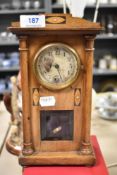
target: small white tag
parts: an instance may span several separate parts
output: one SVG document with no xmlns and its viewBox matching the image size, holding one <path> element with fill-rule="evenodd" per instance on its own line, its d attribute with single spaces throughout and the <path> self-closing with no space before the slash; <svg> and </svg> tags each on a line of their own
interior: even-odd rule
<svg viewBox="0 0 117 175">
<path fill-rule="evenodd" d="M 43 107 L 46 106 L 55 106 L 55 103 L 56 101 L 54 96 L 46 96 L 44 97 L 40 97 L 40 101 L 39 101 L 41 106 Z"/>
<path fill-rule="evenodd" d="M 45 15 L 20 15 L 20 27 L 25 27 L 23 28 L 28 27 L 26 28 L 30 27 L 28 28 L 32 27 L 30 28 L 34 27 L 33 28 L 37 27 L 41 27 L 39 28 L 44 27 L 45 27 Z"/>
</svg>

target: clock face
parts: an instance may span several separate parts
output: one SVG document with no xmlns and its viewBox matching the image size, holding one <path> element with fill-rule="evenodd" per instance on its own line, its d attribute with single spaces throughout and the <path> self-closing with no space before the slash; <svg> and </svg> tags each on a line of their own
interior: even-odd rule
<svg viewBox="0 0 117 175">
<path fill-rule="evenodd" d="M 67 45 L 60 43 L 54 43 L 45 46 L 39 50 L 39 51 L 35 57 L 33 64 L 34 71 L 37 78 L 41 84 L 50 89 L 61 89 L 66 87 L 73 83 L 75 81 L 79 74 L 80 68 L 80 59 L 78 55 L 75 50 L 74 50 L 70 47 Z"/>
</svg>

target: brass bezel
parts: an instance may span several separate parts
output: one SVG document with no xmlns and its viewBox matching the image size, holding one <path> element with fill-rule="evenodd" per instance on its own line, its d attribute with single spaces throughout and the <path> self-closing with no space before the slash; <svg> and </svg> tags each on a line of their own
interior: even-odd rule
<svg viewBox="0 0 117 175">
<path fill-rule="evenodd" d="M 78 78 L 80 71 L 81 65 L 80 58 L 77 52 L 70 46 L 66 44 L 60 43 L 49 43 L 51 44 L 47 44 L 41 48 L 39 50 L 36 54 L 33 61 L 33 70 L 35 75 L 37 79 L 40 83 L 42 85 L 48 89 L 53 90 L 58 90 L 63 89 L 69 86 Z M 38 58 L 41 53 L 41 52 L 50 47 L 54 47 L 52 46 L 57 46 L 57 47 L 59 46 L 64 47 L 72 52 L 73 55 L 75 56 L 77 64 L 77 71 L 74 77 L 71 79 L 65 82 L 58 84 L 52 84 L 46 81 L 45 81 L 42 79 L 40 73 L 39 75 L 36 67 L 36 66 Z"/>
</svg>

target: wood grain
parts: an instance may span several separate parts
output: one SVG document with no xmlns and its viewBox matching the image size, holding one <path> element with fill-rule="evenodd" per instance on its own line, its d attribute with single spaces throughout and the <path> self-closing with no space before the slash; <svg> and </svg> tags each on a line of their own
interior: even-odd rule
<svg viewBox="0 0 117 175">
<path fill-rule="evenodd" d="M 62 24 L 46 24 L 46 28 L 20 28 L 19 22 L 12 23 L 11 27 L 8 29 L 15 34 L 20 38 L 20 56 L 21 62 L 22 82 L 23 104 L 23 121 L 24 147 L 22 153 L 23 154 L 19 157 L 19 161 L 21 165 L 63 165 L 67 164 L 70 165 L 93 165 L 95 162 L 95 157 L 90 141 L 90 133 L 91 111 L 91 101 L 92 79 L 93 55 L 93 51 L 95 35 L 99 33 L 102 28 L 99 23 L 93 23 L 80 18 L 72 18 L 71 15 L 57 14 L 47 14 L 46 16 L 51 15 L 55 21 L 55 19 L 62 15 L 66 18 L 66 23 Z M 42 47 L 51 43 L 63 43 L 68 45 L 74 49 L 80 57 L 80 61 L 81 67 L 80 74 L 77 78 L 75 82 L 68 87 L 64 89 L 60 90 L 50 90 L 41 85 L 41 84 L 35 77 L 32 65 L 36 54 Z M 67 111 L 72 110 L 74 115 L 73 116 L 73 140 L 41 140 L 41 124 L 40 115 L 41 111 Z M 38 103 L 38 99 L 45 96 L 54 96 L 56 101 L 55 106 L 51 106 L 43 107 Z M 38 98 L 36 95 L 34 98 L 34 88 L 38 88 Z M 34 99 L 35 101 L 39 105 L 34 105 Z"/>
</svg>

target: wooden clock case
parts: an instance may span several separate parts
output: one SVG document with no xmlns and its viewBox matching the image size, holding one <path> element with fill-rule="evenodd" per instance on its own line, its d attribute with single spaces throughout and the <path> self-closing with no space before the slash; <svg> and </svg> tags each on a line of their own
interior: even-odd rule
<svg viewBox="0 0 117 175">
<path fill-rule="evenodd" d="M 72 18 L 71 15 L 59 14 L 46 14 L 46 28 L 21 28 L 19 22 L 13 22 L 9 30 L 18 36 L 19 40 L 20 61 L 21 65 L 22 89 L 23 111 L 23 146 L 22 153 L 19 157 L 19 163 L 24 166 L 31 165 L 93 165 L 96 161 L 94 152 L 91 145 L 90 138 L 91 105 L 92 79 L 93 56 L 94 48 L 94 40 L 96 35 L 102 29 L 100 24 L 91 22 L 83 19 L 77 18 Z M 63 89 L 59 90 L 51 90 L 44 87 L 40 83 L 36 78 L 33 71 L 32 64 L 35 56 L 39 49 L 50 43 L 63 43 L 68 45 L 74 49 L 79 55 L 81 64 L 80 74 L 74 83 Z M 66 115 L 72 110 L 72 136 L 68 139 L 48 140 L 42 140 L 42 133 L 44 129 L 41 125 L 41 111 L 49 111 L 49 114 L 54 111 L 58 111 L 58 116 L 59 118 L 60 111 L 64 111 Z M 56 100 L 55 106 L 51 106 L 43 107 L 39 104 L 39 98 L 44 96 L 54 96 Z"/>
</svg>

